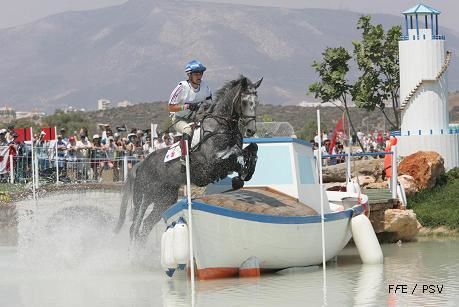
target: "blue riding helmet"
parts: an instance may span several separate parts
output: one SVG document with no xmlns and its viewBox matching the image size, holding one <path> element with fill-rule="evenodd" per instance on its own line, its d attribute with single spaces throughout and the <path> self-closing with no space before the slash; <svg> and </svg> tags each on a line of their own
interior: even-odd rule
<svg viewBox="0 0 459 307">
<path fill-rule="evenodd" d="M 196 60 L 191 60 L 185 67 L 185 71 L 188 75 L 188 73 L 200 72 L 204 72 L 206 69 L 206 67 L 200 62 Z"/>
</svg>

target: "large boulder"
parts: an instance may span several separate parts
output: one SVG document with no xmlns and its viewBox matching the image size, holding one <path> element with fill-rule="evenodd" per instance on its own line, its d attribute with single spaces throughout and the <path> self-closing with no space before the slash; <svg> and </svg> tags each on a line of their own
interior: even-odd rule
<svg viewBox="0 0 459 307">
<path fill-rule="evenodd" d="M 355 160 L 351 162 L 351 168 L 353 177 L 357 175 L 362 176 L 370 176 L 376 179 L 374 180 L 380 182 L 383 168 L 383 159 L 375 159 L 371 158 L 367 160 Z M 323 168 L 323 183 L 334 182 L 346 182 L 346 163 L 340 163 L 340 164 L 329 166 Z"/>
<path fill-rule="evenodd" d="M 391 234 L 391 241 L 395 241 L 400 240 L 405 241 L 409 241 L 413 240 L 419 231 L 420 225 L 416 219 L 416 215 L 413 210 L 391 209 L 387 209 L 384 214 L 384 231 Z"/>
<path fill-rule="evenodd" d="M 400 175 L 402 176 L 398 176 L 398 180 L 403 187 L 407 196 L 411 196 L 418 192 L 418 188 L 416 182 L 416 181 L 412 176 L 408 175 Z"/>
<path fill-rule="evenodd" d="M 404 158 L 399 165 L 398 171 L 400 175 L 409 175 L 413 177 L 419 190 L 430 189 L 436 185 L 441 176 L 445 174 L 444 160 L 438 152 L 428 151 L 419 151 Z"/>
</svg>

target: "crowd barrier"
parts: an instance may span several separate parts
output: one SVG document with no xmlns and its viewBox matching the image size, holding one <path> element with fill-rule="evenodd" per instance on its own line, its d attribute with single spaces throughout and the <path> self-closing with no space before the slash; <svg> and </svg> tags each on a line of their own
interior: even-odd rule
<svg viewBox="0 0 459 307">
<path fill-rule="evenodd" d="M 8 163 L 4 163 L 0 173 L 0 178 L 1 182 L 22 183 L 36 182 L 37 185 L 41 183 L 75 183 L 98 182 L 120 182 L 124 181 L 129 170 L 136 164 L 144 159 L 144 154 L 130 154 L 124 151 L 89 150 L 86 157 L 58 153 L 57 158 L 53 151 L 46 148 L 39 148 L 34 148 L 34 153 L 30 150 L 14 155 L 10 155 L 4 156 L 2 160 L 9 159 Z"/>
</svg>

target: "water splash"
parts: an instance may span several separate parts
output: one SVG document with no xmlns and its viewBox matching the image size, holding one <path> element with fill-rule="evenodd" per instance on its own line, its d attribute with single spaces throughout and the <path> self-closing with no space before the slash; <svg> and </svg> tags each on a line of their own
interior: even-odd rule
<svg viewBox="0 0 459 307">
<path fill-rule="evenodd" d="M 40 200 L 37 208 L 26 202 L 18 206 L 21 210 L 18 227 L 18 253 L 23 265 L 29 269 L 55 273 L 60 272 L 75 272 L 85 273 L 139 271 L 159 268 L 159 253 L 156 242 L 149 242 L 145 249 L 140 251 L 134 251 L 130 243 L 127 224 L 117 235 L 113 231 L 118 213 L 119 199 L 119 194 L 90 192 L 92 193 L 84 193 L 57 195 Z"/>
</svg>

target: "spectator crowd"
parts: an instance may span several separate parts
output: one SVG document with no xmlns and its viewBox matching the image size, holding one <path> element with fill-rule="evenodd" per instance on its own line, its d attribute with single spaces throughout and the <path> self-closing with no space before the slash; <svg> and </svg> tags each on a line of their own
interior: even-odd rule
<svg viewBox="0 0 459 307">
<path fill-rule="evenodd" d="M 364 152 L 371 153 L 384 151 L 390 136 L 390 132 L 386 131 L 387 132 L 375 130 L 365 134 L 360 130 L 349 139 L 348 135 L 342 131 L 338 131 L 335 136 L 331 129 L 329 132 L 323 131 L 321 137 L 317 134 L 309 141 L 313 149 L 315 157 L 317 158 L 320 150 L 323 156 L 325 156 L 322 161 L 324 166 L 329 165 L 333 165 L 345 162 L 345 156 L 339 156 L 333 157 L 333 155 L 345 154 L 344 147 L 349 145 L 354 148 L 353 153 L 362 153 L 361 143 Z M 376 158 L 379 156 L 373 156 Z"/>
<path fill-rule="evenodd" d="M 128 170 L 153 151 L 171 146 L 181 135 L 168 133 L 151 134 L 150 129 L 144 130 L 133 128 L 129 132 L 122 129 L 114 133 L 109 125 L 99 125 L 100 132 L 89 136 L 88 129 L 82 128 L 78 131 L 68 134 L 65 128 L 59 129 L 57 136 L 51 141 L 44 131 L 34 134 L 32 140 L 28 141 L 21 140 L 13 125 L 9 125 L 7 129 L 0 129 L 0 180 L 4 182 L 8 180 L 10 167 L 9 162 L 9 155 L 13 156 L 13 162 L 15 182 L 24 182 L 31 178 L 32 148 L 32 142 L 38 163 L 39 177 L 52 180 L 56 179 L 56 161 L 59 169 L 59 176 L 61 181 L 101 181 L 104 172 L 111 175 L 114 181 L 119 181 L 124 179 L 125 162 Z"/>
</svg>

